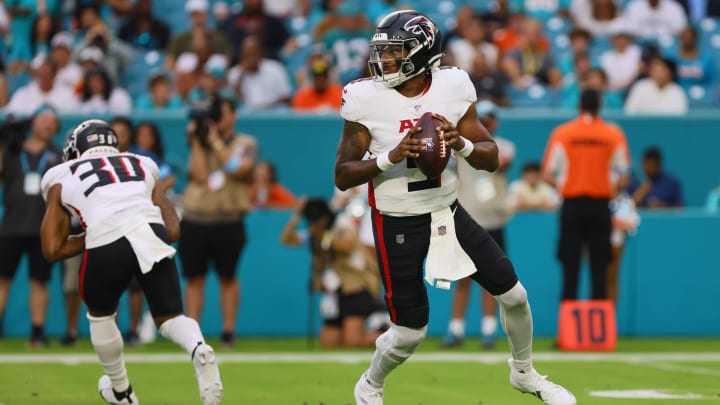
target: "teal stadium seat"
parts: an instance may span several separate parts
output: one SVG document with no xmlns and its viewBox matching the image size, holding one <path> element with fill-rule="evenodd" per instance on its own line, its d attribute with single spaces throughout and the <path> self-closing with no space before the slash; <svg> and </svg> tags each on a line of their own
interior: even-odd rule
<svg viewBox="0 0 720 405">
<path fill-rule="evenodd" d="M 519 90 L 512 86 L 509 87 L 509 93 L 511 100 L 511 106 L 519 108 L 547 108 L 556 106 L 558 96 L 555 91 L 546 86 L 538 84 L 534 84 L 523 90 Z"/>
<path fill-rule="evenodd" d="M 718 106 L 718 89 L 710 86 L 691 86 L 687 91 L 689 105 L 691 109 L 706 108 L 712 108 Z"/>
<path fill-rule="evenodd" d="M 148 79 L 151 73 L 156 70 L 163 68 L 165 59 L 165 53 L 160 51 L 149 51 L 145 52 L 137 51 L 135 56 L 132 61 L 127 67 L 121 80 L 123 86 L 130 94 L 133 99 L 137 99 L 138 96 L 146 92 Z"/>
</svg>

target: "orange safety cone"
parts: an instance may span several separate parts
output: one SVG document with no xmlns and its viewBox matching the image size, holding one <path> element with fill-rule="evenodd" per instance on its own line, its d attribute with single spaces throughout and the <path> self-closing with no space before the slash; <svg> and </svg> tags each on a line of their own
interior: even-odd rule
<svg viewBox="0 0 720 405">
<path fill-rule="evenodd" d="M 563 300 L 560 305 L 558 331 L 558 346 L 559 350 L 576 351 L 611 351 L 616 348 L 617 338 L 617 329 L 614 302 L 607 300 Z"/>
</svg>

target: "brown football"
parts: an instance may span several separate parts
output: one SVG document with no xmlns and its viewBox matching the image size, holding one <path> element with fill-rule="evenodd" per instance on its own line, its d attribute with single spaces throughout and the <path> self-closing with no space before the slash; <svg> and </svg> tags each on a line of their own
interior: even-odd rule
<svg viewBox="0 0 720 405">
<path fill-rule="evenodd" d="M 450 149 L 440 138 L 440 133 L 435 129 L 439 126 L 444 125 L 442 121 L 433 117 L 431 112 L 426 112 L 421 117 L 414 127 L 420 127 L 421 131 L 413 135 L 413 139 L 426 140 L 425 150 L 419 152 L 419 157 L 413 159 L 416 165 L 422 172 L 427 177 L 431 179 L 439 177 L 446 166 L 449 160 L 451 153 Z"/>
</svg>

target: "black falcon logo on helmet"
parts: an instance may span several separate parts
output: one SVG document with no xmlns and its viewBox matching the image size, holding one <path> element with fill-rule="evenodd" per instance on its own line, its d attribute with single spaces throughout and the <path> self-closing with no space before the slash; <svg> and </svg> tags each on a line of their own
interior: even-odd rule
<svg viewBox="0 0 720 405">
<path fill-rule="evenodd" d="M 413 18 L 407 21 L 403 28 L 407 31 L 417 35 L 424 35 L 427 41 L 428 47 L 432 47 L 435 40 L 434 25 L 427 17 L 421 15 Z"/>
</svg>

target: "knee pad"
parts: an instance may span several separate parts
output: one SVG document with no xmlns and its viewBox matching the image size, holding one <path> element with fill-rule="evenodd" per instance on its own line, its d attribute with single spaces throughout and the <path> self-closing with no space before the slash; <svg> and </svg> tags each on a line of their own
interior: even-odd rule
<svg viewBox="0 0 720 405">
<path fill-rule="evenodd" d="M 508 308 L 512 308 L 518 306 L 523 306 L 528 302 L 527 291 L 519 280 L 511 289 L 504 293 L 499 295 L 495 296 L 495 298 L 503 307 Z"/>
<path fill-rule="evenodd" d="M 391 344 L 394 349 L 401 353 L 409 355 L 413 353 L 415 349 L 424 339 L 427 333 L 427 325 L 419 329 L 410 328 L 396 325 L 393 325 L 390 329 Z"/>
<path fill-rule="evenodd" d="M 87 317 L 90 322 L 91 342 L 95 345 L 101 345 L 112 344 L 118 341 L 122 347 L 122 337 L 118 328 L 115 322 L 116 313 L 106 316 L 95 317 L 88 313 Z"/>
</svg>

